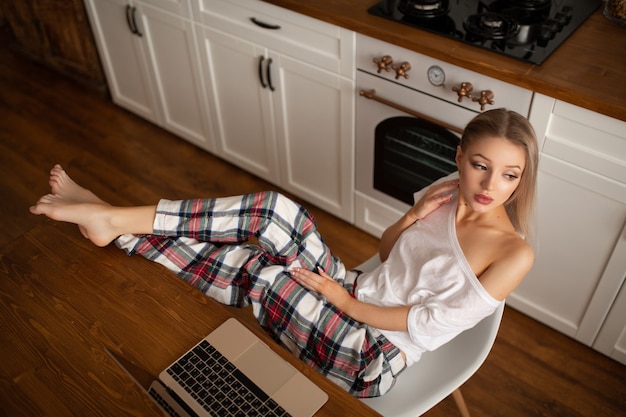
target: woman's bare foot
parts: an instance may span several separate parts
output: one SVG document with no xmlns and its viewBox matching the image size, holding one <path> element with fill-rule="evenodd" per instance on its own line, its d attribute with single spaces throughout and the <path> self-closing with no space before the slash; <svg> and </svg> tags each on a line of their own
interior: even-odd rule
<svg viewBox="0 0 626 417">
<path fill-rule="evenodd" d="M 80 186 L 71 179 L 59 164 L 52 168 L 49 182 L 52 193 L 42 196 L 36 204 L 29 209 L 31 213 L 39 215 L 43 214 L 54 220 L 77 224 L 82 234 L 98 246 L 105 246 L 122 234 L 143 233 L 151 233 L 155 207 L 149 206 L 124 208 L 120 207 L 114 207 L 100 199 L 90 191 Z"/>
<path fill-rule="evenodd" d="M 85 203 L 108 204 L 95 195 L 93 192 L 82 187 L 72 180 L 61 165 L 57 164 L 51 169 L 49 183 L 52 195 L 59 195 L 79 203 Z"/>
<path fill-rule="evenodd" d="M 76 203 L 109 204 L 102 200 L 90 191 L 82 187 L 72 180 L 61 165 L 57 164 L 50 170 L 49 184 L 51 188 L 51 194 L 45 196 L 40 199 L 36 206 L 32 207 L 30 211 L 35 214 L 44 214 L 52 218 L 52 216 L 58 217 L 58 210 L 54 206 L 65 205 L 73 202 Z M 81 233 L 87 238 L 89 238 L 89 234 L 83 226 L 79 224 L 78 226 Z M 59 217 L 54 220 L 62 220 Z"/>
<path fill-rule="evenodd" d="M 98 246 L 105 246 L 118 237 L 120 234 L 116 232 L 110 223 L 110 215 L 106 213 L 112 209 L 111 205 L 96 203 L 78 203 L 68 198 L 58 194 L 48 194 L 41 197 L 37 203 L 30 208 L 31 213 L 40 215 L 41 213 L 54 220 L 67 222 L 77 224 L 82 234 Z"/>
</svg>

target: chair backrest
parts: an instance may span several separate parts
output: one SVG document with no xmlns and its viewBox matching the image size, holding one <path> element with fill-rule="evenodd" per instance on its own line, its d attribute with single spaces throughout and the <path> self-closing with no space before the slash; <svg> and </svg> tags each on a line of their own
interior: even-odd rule
<svg viewBox="0 0 626 417">
<path fill-rule="evenodd" d="M 419 361 L 399 375 L 396 383 L 390 392 L 381 397 L 362 399 L 362 401 L 384 416 L 389 417 L 418 417 L 440 402 L 467 381 L 479 368 L 487 357 L 496 338 L 504 309 L 504 303 L 501 303 L 497 310 L 474 327 L 465 331 L 449 342 L 432 352 L 425 352 Z M 378 255 L 356 268 L 363 271 L 373 270 L 378 263 Z"/>
</svg>

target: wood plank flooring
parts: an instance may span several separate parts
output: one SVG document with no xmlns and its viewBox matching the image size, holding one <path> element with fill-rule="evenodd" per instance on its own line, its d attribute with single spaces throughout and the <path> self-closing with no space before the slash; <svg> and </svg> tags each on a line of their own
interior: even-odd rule
<svg viewBox="0 0 626 417">
<path fill-rule="evenodd" d="M 90 91 L 11 52 L 3 41 L 0 50 L 0 181 L 0 259 L 9 245 L 24 234 L 49 220 L 28 214 L 28 206 L 49 190 L 47 183 L 48 171 L 54 163 L 61 163 L 78 182 L 89 187 L 102 198 L 115 204 L 129 205 L 155 202 L 159 197 L 180 198 L 229 195 L 276 188 L 185 142 L 114 105 L 99 93 Z M 626 414 L 626 367 L 562 335 L 507 307 L 494 349 L 484 365 L 462 389 L 473 417 L 492 416 L 618 416 Z M 378 240 L 305 203 L 315 215 L 327 242 L 350 268 L 375 254 Z M 11 361 L 20 361 L 21 355 L 9 357 L 10 352 L 0 349 L 0 386 L 6 387 L 16 383 L 5 366 Z M 447 399 L 427 413 L 427 417 L 458 416 L 452 399 Z M 10 336 L 20 330 L 0 319 L 0 339 L 4 345 Z M 0 414 L 10 400 L 4 396 L 7 390 L 0 390 Z M 74 227 L 59 226 L 69 233 L 79 235 Z M 67 415 L 72 411 L 59 405 L 59 415 Z M 47 331 L 54 333 L 54 320 L 50 320 Z M 50 273 L 66 274 L 58 268 L 52 268 Z M 26 246 L 22 250 L 36 253 L 37 249 Z"/>
</svg>

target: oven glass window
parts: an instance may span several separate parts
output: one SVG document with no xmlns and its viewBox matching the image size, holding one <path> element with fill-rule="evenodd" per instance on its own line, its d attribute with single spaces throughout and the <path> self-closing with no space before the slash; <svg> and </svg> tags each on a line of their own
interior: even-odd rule
<svg viewBox="0 0 626 417">
<path fill-rule="evenodd" d="M 374 184 L 374 188 L 411 205 L 413 204 L 413 193 L 424 187 L 429 185 L 434 181 L 457 170 L 455 159 L 457 147 L 461 139 L 453 133 L 433 123 L 413 117 L 393 117 L 385 120 L 378 124 L 375 131 Z"/>
</svg>

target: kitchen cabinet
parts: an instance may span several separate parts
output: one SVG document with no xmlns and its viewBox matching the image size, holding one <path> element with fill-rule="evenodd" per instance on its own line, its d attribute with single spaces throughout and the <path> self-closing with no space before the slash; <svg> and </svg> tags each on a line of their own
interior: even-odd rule
<svg viewBox="0 0 626 417">
<path fill-rule="evenodd" d="M 272 108 L 271 96 L 262 86 L 254 71 L 259 66 L 265 78 L 265 69 L 260 57 L 268 62 L 266 49 L 205 27 L 201 29 L 200 44 L 205 56 L 203 60 L 206 64 L 205 77 L 208 83 L 215 111 L 216 129 L 216 142 L 215 153 L 232 163 L 262 178 L 274 183 L 279 183 L 279 169 L 275 128 L 272 119 Z"/>
<path fill-rule="evenodd" d="M 3 19 L 9 29 L 11 45 L 28 56 L 83 84 L 104 90 L 105 83 L 104 74 L 99 62 L 96 46 L 91 32 L 82 0 L 5 0 L 0 3 L 0 24 Z"/>
<path fill-rule="evenodd" d="M 616 247 L 607 266 L 604 274 L 608 276 L 622 277 L 619 292 L 611 306 L 607 306 L 603 303 L 599 303 L 599 307 L 606 316 L 602 325 L 596 336 L 593 340 L 593 348 L 622 363 L 626 364 L 626 286 L 624 286 L 626 266 L 626 224 Z M 609 300 L 614 289 L 610 281 L 605 285 Z"/>
<path fill-rule="evenodd" d="M 624 310 L 624 295 L 620 294 L 626 275 L 626 233 L 624 229 L 626 221 L 626 123 L 536 93 L 530 117 L 539 137 L 541 153 L 539 169 L 536 220 L 536 262 L 528 276 L 507 301 L 511 306 L 596 349 L 601 338 L 605 353 L 619 343 L 624 346 L 623 330 L 626 325 L 626 315 L 619 312 Z"/>
<path fill-rule="evenodd" d="M 215 154 L 348 221 L 352 221 L 353 214 L 354 138 L 354 34 L 346 30 L 260 2 L 203 0 L 194 3 L 204 76 L 211 101 L 212 118 L 215 122 Z"/>
<path fill-rule="evenodd" d="M 201 76 L 189 0 L 85 0 L 112 97 L 115 103 L 208 150 L 212 149 L 207 99 Z"/>
</svg>

